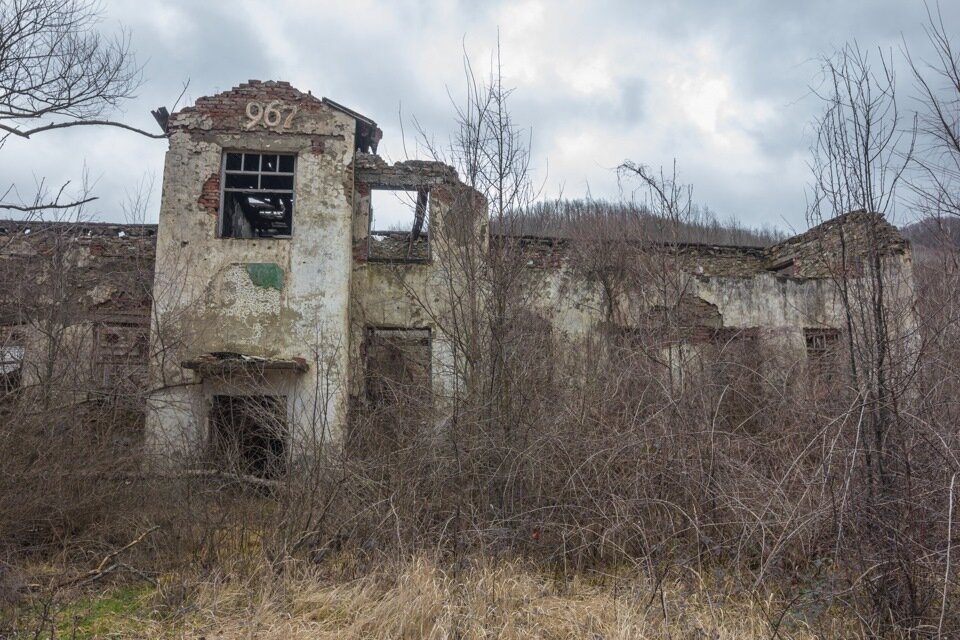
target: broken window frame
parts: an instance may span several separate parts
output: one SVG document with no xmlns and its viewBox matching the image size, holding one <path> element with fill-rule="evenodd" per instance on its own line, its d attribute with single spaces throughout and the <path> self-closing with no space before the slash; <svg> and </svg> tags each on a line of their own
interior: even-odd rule
<svg viewBox="0 0 960 640">
<path fill-rule="evenodd" d="M 263 151 L 224 150 L 221 159 L 220 184 L 220 199 L 217 226 L 217 238 L 224 239 L 267 240 L 278 239 L 289 239 L 293 237 L 294 229 L 294 213 L 296 209 L 296 179 L 297 153 L 271 153 Z M 262 194 L 266 196 L 289 199 L 289 210 L 284 217 L 288 233 L 260 235 L 253 231 L 251 236 L 238 235 L 235 229 L 229 235 L 225 232 L 228 202 L 232 194 Z M 268 177 L 290 177 L 290 189 L 262 188 L 264 174 Z M 228 178 L 234 176 L 245 176 L 256 179 L 257 188 L 241 188 L 228 186 Z M 277 158 L 277 167 L 275 171 L 263 171 L 263 158 L 273 156 Z M 257 170 L 247 170 L 247 156 L 258 156 Z M 292 165 L 289 171 L 280 171 L 281 158 L 291 158 Z M 240 169 L 228 168 L 231 158 L 240 155 Z M 249 222 L 247 214 L 243 213 L 243 217 Z"/>
<path fill-rule="evenodd" d="M 96 378 L 98 387 L 110 391 L 115 391 L 132 386 L 140 386 L 146 379 L 147 362 L 149 355 L 149 328 L 144 322 L 128 321 L 101 321 L 94 324 L 94 335 L 93 352 Z M 109 339 L 108 335 L 113 335 L 116 339 Z"/>
<path fill-rule="evenodd" d="M 387 187 L 373 186 L 370 190 L 367 243 L 367 260 L 371 262 L 420 264 L 432 262 L 432 246 L 430 230 L 432 207 L 432 196 L 429 188 L 425 187 L 408 188 L 404 187 Z M 417 199 L 413 209 L 413 221 L 409 231 L 395 231 L 374 229 L 375 212 L 374 193 L 379 192 L 417 192 Z M 389 255 L 377 254 L 374 248 L 381 241 L 375 241 L 375 237 L 407 242 L 406 256 L 397 257 Z M 416 243 L 422 236 L 425 246 L 424 255 L 412 255 Z"/>
<path fill-rule="evenodd" d="M 14 395 L 23 387 L 23 370 L 26 352 L 25 338 L 18 326 L 0 327 L 0 400 Z"/>
<path fill-rule="evenodd" d="M 816 363 L 824 363 L 836 357 L 840 344 L 840 330 L 833 328 L 812 328 L 808 327 L 803 329 L 805 345 L 805 351 L 808 361 Z"/>
</svg>

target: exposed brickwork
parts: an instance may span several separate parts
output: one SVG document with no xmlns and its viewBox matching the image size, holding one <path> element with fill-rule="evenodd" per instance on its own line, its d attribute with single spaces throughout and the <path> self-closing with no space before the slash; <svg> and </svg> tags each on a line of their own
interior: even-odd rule
<svg viewBox="0 0 960 640">
<path fill-rule="evenodd" d="M 156 235 L 157 225 L 153 224 L 119 224 L 99 222 L 55 222 L 12 220 L 0 220 L 0 237 L 10 237 L 23 234 L 27 230 L 50 231 L 57 229 L 69 229 L 72 235 L 90 237 L 148 237 Z"/>
<path fill-rule="evenodd" d="M 220 189 L 221 181 L 219 172 L 210 176 L 204 183 L 201 190 L 201 195 L 197 202 L 199 206 L 208 213 L 214 216 L 218 215 L 220 203 Z"/>
<path fill-rule="evenodd" d="M 863 275 L 864 259 L 870 255 L 873 249 L 878 256 L 901 255 L 909 251 L 910 243 L 881 214 L 855 211 L 834 218 L 772 247 L 767 250 L 768 268 L 780 271 L 789 276 L 804 278 L 814 278 L 845 274 L 852 276 Z"/>
<path fill-rule="evenodd" d="M 682 267 L 691 273 L 705 277 L 718 276 L 749 277 L 766 270 L 766 256 L 763 248 L 707 245 L 689 243 L 674 245 L 644 243 L 639 241 L 628 245 L 629 249 L 639 254 L 643 252 L 669 251 L 677 257 Z M 537 269 L 556 269 L 562 267 L 572 254 L 574 239 L 527 236 L 518 238 L 500 235 L 493 235 L 490 242 L 499 244 L 518 242 L 529 267 Z"/>
<path fill-rule="evenodd" d="M 676 247 L 676 251 L 685 270 L 696 275 L 706 277 L 751 277 L 765 270 L 766 266 L 766 256 L 763 249 L 752 247 L 741 247 L 695 244 L 681 244 Z"/>
<path fill-rule="evenodd" d="M 357 154 L 354 160 L 354 168 L 358 191 L 363 194 L 368 193 L 371 188 L 401 189 L 412 190 L 423 188 L 434 189 L 443 185 L 455 185 L 459 183 L 456 171 L 453 167 L 440 162 L 415 160 L 400 162 L 390 165 L 377 155 L 367 154 Z"/>
<path fill-rule="evenodd" d="M 404 261 L 421 262 L 429 261 L 430 256 L 428 235 L 422 233 L 416 240 L 411 242 L 411 232 L 378 232 L 371 236 L 371 243 L 368 254 L 368 260 Z"/>
<path fill-rule="evenodd" d="M 126 225 L 95 223 L 57 223 L 0 221 L 0 311 L 0 321 L 4 324 L 20 324 L 48 311 L 49 300 L 56 300 L 58 312 L 67 314 L 78 322 L 119 318 L 148 326 L 153 282 L 156 225 Z"/>
<path fill-rule="evenodd" d="M 722 326 L 723 320 L 717 306 L 692 295 L 684 295 L 672 309 L 666 309 L 661 306 L 655 306 L 646 314 L 642 324 L 643 329 L 664 343 L 690 342 L 695 344 L 710 342 Z"/>
<path fill-rule="evenodd" d="M 204 128 L 213 131 L 232 131 L 243 130 L 247 117 L 246 110 L 247 104 L 253 101 L 265 104 L 275 100 L 297 107 L 297 114 L 317 114 L 323 111 L 324 107 L 320 99 L 312 95 L 303 93 L 286 82 L 251 80 L 229 90 L 212 96 L 199 98 L 193 107 L 186 107 L 173 115 L 170 122 L 170 131 L 180 128 L 192 128 L 196 126 L 196 115 L 204 116 L 209 119 L 209 126 Z"/>
<path fill-rule="evenodd" d="M 863 275 L 864 257 L 869 256 L 869 248 L 874 247 L 879 255 L 901 255 L 909 250 L 909 242 L 883 216 L 860 211 L 839 216 L 792 238 L 768 248 L 698 244 L 692 243 L 669 244 L 636 242 L 631 244 L 637 252 L 667 251 L 678 258 L 684 270 L 699 277 L 752 277 L 764 272 L 774 272 L 783 277 L 806 278 L 822 278 L 842 272 L 852 276 Z M 519 238 L 495 235 L 491 237 L 491 243 L 518 242 L 530 267 L 537 269 L 558 269 L 572 256 L 573 239 L 526 236 Z"/>
<path fill-rule="evenodd" d="M 490 239 L 492 250 L 508 250 L 515 248 L 521 251 L 528 267 L 534 269 L 558 269 L 562 267 L 565 260 L 569 254 L 570 240 L 559 238 L 551 238 L 531 236 L 516 237 L 500 235 L 492 235 Z"/>
<path fill-rule="evenodd" d="M 355 240 L 352 245 L 352 258 L 354 263 L 361 264 L 367 262 L 368 251 L 366 239 L 361 240 Z"/>
</svg>

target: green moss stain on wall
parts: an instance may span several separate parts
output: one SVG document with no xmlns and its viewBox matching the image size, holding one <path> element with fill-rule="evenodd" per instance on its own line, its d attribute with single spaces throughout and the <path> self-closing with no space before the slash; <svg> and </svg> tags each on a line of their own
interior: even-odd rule
<svg viewBox="0 0 960 640">
<path fill-rule="evenodd" d="M 249 263 L 245 265 L 247 273 L 252 283 L 256 286 L 263 288 L 272 288 L 282 292 L 284 284 L 284 271 L 280 266 L 274 263 Z"/>
</svg>

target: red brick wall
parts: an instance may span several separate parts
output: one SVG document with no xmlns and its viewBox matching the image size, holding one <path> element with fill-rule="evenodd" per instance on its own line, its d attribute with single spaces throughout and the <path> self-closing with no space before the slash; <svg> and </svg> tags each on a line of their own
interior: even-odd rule
<svg viewBox="0 0 960 640">
<path fill-rule="evenodd" d="M 220 202 L 220 173 L 215 173 L 204 182 L 198 202 L 199 206 L 208 213 L 214 216 L 218 215 Z"/>
<path fill-rule="evenodd" d="M 212 122 L 211 130 L 229 131 L 244 130 L 244 125 L 249 119 L 246 112 L 247 104 L 254 100 L 264 105 L 274 100 L 283 102 L 287 106 L 296 105 L 298 114 L 318 114 L 324 109 L 321 100 L 311 95 L 302 93 L 285 81 L 270 81 L 264 82 L 252 80 L 225 92 L 212 96 L 199 98 L 194 106 L 185 108 L 173 115 L 170 126 L 171 130 L 188 126 L 181 123 L 183 117 L 192 114 L 199 114 L 209 117 Z M 285 119 L 290 111 L 284 111 L 281 116 Z"/>
</svg>

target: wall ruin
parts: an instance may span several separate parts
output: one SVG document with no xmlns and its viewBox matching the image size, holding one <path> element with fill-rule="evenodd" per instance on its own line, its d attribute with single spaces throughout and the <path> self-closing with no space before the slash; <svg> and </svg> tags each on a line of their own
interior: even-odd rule
<svg viewBox="0 0 960 640">
<path fill-rule="evenodd" d="M 859 330 L 844 312 L 842 283 L 881 268 L 887 274 L 901 327 L 913 326 L 912 262 L 909 243 L 879 215 L 860 212 L 843 215 L 769 248 L 630 241 L 588 248 L 593 254 L 621 258 L 622 276 L 613 288 L 602 284 L 597 266 L 584 264 L 584 247 L 571 239 L 489 235 L 484 198 L 461 182 L 452 167 L 429 161 L 386 162 L 374 153 L 381 134 L 373 121 L 336 103 L 300 92 L 286 83 L 250 81 L 171 116 L 159 225 L 0 223 L 0 312 L 6 356 L 21 348 L 25 386 L 43 377 L 31 362 L 43 349 L 34 330 L 44 322 L 68 326 L 102 372 L 122 367 L 132 353 L 148 362 L 147 450 L 158 457 L 195 457 L 222 441 L 224 407 L 282 406 L 282 457 L 291 458 L 320 444 L 341 441 L 350 410 L 369 408 L 393 387 L 428 377 L 433 399 L 448 397 L 463 372 L 448 326 L 468 300 L 478 315 L 486 303 L 481 283 L 489 251 L 516 247 L 522 259 L 531 317 L 546 342 L 575 342 L 603 329 L 639 337 L 664 352 L 682 378 L 683 362 L 718 344 L 776 344 L 797 361 L 830 349 L 842 332 Z M 403 228 L 374 228 L 378 196 L 392 191 L 407 194 L 409 206 Z M 149 348 L 127 339 L 117 326 L 151 334 Z M 225 226 L 227 196 L 240 225 Z M 392 360 L 414 352 L 409 368 Z M 241 442 L 267 438 L 260 431 Z"/>
</svg>

